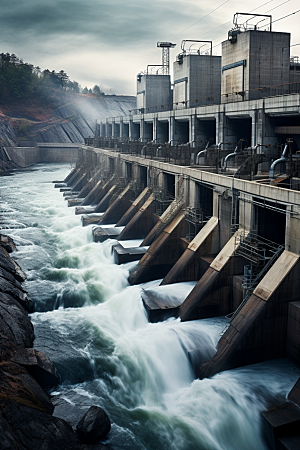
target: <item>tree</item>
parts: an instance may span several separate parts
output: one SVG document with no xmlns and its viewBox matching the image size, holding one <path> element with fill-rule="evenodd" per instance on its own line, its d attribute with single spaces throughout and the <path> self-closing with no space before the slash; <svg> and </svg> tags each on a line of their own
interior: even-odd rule
<svg viewBox="0 0 300 450">
<path fill-rule="evenodd" d="M 103 94 L 103 93 L 98 85 L 95 85 L 93 88 L 92 93 L 98 96 L 104 95 Z"/>
<path fill-rule="evenodd" d="M 80 84 L 76 81 L 70 81 L 70 79 L 67 83 L 66 88 L 69 91 L 76 92 L 74 93 L 79 93 L 81 92 L 81 88 Z"/>
<path fill-rule="evenodd" d="M 39 77 L 41 74 L 41 68 L 39 66 L 35 66 L 33 69 L 33 73 L 37 74 Z"/>
<path fill-rule="evenodd" d="M 56 74 L 61 86 L 64 90 L 65 87 L 66 89 L 67 83 L 69 80 L 69 76 L 63 71 L 65 70 L 60 70 L 60 72 Z"/>
<path fill-rule="evenodd" d="M 17 55 L 8 53 L 0 53 L 0 100 L 8 103 L 23 100 L 34 100 L 40 102 L 40 104 L 50 104 L 56 96 L 55 91 L 64 90 L 70 91 L 76 93 L 93 94 L 99 96 L 104 95 L 100 86 L 96 85 L 91 90 L 86 87 L 83 90 L 78 82 L 74 80 L 72 82 L 64 70 L 57 71 L 46 69 L 42 71 L 40 67 L 31 64 L 19 59 Z"/>
</svg>

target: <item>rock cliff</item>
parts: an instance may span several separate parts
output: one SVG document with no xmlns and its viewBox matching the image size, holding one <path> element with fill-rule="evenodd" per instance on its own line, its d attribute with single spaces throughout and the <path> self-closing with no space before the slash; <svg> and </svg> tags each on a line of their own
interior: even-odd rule
<svg viewBox="0 0 300 450">
<path fill-rule="evenodd" d="M 0 105 L 0 145 L 7 146 L 31 146 L 38 142 L 44 142 L 67 143 L 71 142 L 78 143 L 83 143 L 85 138 L 94 135 L 96 119 L 119 116 L 128 114 L 129 110 L 136 108 L 136 101 L 135 97 L 129 96 L 97 96 L 90 94 L 78 94 L 62 91 L 55 91 L 52 95 L 50 104 L 42 107 L 33 103 L 29 105 L 23 103 L 11 105 Z"/>
</svg>

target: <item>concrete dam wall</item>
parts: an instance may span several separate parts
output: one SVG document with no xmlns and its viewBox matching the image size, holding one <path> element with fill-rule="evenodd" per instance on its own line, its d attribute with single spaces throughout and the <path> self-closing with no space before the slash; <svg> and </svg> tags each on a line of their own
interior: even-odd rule
<svg viewBox="0 0 300 450">
<path fill-rule="evenodd" d="M 289 331 L 289 324 L 297 319 L 300 272 L 299 256 L 300 252 L 299 236 L 300 192 L 240 179 L 234 180 L 234 191 L 229 177 L 192 168 L 174 165 L 108 150 L 83 147 L 77 148 L 77 166 L 63 184 L 58 184 L 70 206 L 75 206 L 75 214 L 82 214 L 82 225 L 93 224 L 93 238 L 97 243 L 112 238 L 119 242 L 113 248 L 116 262 L 140 261 L 128 279 L 132 285 L 162 277 L 162 285 L 184 281 L 198 281 L 189 295 L 176 304 L 164 304 L 161 300 L 145 298 L 144 302 L 150 321 L 162 320 L 168 316 L 178 316 L 182 321 L 228 315 L 228 325 L 220 339 L 215 357 L 204 366 L 198 365 L 195 370 L 199 376 L 210 376 L 222 370 L 278 357 L 289 356 L 296 362 L 300 362 L 300 342 Z M 140 239 L 142 244 L 134 248 L 124 248 L 121 241 L 125 239 Z M 233 196 L 238 193 L 238 216 L 233 223 Z M 53 149 L 49 146 L 48 160 L 57 158 Z"/>
<path fill-rule="evenodd" d="M 82 150 L 80 145 L 71 143 L 67 144 L 39 144 L 34 147 L 7 147 L 6 150 L 7 153 L 13 162 L 19 166 L 24 168 L 38 163 L 47 163 L 66 162 L 75 163 L 79 158 L 81 154 Z"/>
</svg>

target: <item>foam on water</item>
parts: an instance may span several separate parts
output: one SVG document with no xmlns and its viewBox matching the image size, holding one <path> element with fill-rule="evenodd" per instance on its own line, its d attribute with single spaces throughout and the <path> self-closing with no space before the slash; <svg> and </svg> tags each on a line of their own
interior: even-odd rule
<svg viewBox="0 0 300 450">
<path fill-rule="evenodd" d="M 91 226 L 82 228 L 80 216 L 75 216 L 73 208 L 67 208 L 67 204 L 58 189 L 54 189 L 51 179 L 54 174 L 43 167 L 42 173 L 33 172 L 37 183 L 33 182 L 33 175 L 28 184 L 20 182 L 25 173 L 16 174 L 11 178 L 11 213 L 14 218 L 13 223 L 20 217 L 23 221 L 23 229 L 11 229 L 9 233 L 15 240 L 20 249 L 15 256 L 22 264 L 29 277 L 25 287 L 30 291 L 35 304 L 35 309 L 43 311 L 63 306 L 68 307 L 72 306 L 76 307 L 99 302 L 118 292 L 128 285 L 128 267 L 114 265 L 111 250 L 111 240 L 100 246 L 92 241 Z M 19 196 L 12 188 L 19 181 L 21 195 Z M 26 206 L 19 200 L 26 196 Z M 30 225 L 35 220 L 35 228 Z"/>
</svg>

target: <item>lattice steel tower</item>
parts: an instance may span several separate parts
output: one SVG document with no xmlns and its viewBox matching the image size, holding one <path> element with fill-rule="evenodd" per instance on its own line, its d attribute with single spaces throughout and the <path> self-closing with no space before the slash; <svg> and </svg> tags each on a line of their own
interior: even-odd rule
<svg viewBox="0 0 300 450">
<path fill-rule="evenodd" d="M 170 48 L 173 48 L 177 45 L 170 42 L 158 42 L 157 45 L 157 47 L 162 48 L 162 67 L 163 75 L 169 75 L 170 67 Z"/>
</svg>

